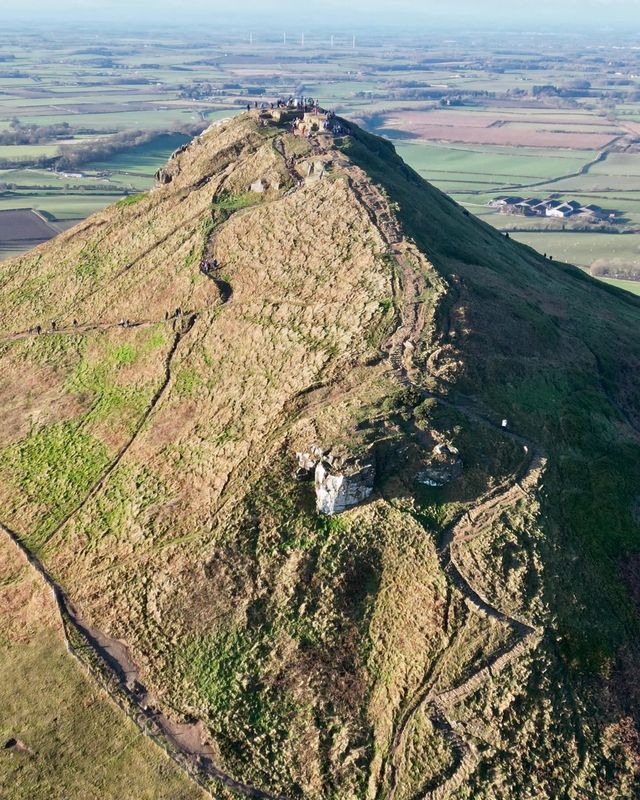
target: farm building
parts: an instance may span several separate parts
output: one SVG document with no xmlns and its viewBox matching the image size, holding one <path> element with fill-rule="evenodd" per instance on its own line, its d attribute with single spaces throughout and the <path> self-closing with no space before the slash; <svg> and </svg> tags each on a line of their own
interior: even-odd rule
<svg viewBox="0 0 640 800">
<path fill-rule="evenodd" d="M 505 208 L 510 206 L 514 206 L 523 201 L 523 197 L 513 196 L 499 196 L 488 202 L 488 205 L 501 210 Z"/>
<path fill-rule="evenodd" d="M 575 213 L 575 209 L 568 203 L 561 203 L 555 207 L 546 209 L 546 216 L 550 217 L 561 218 L 567 218 L 571 216 Z"/>
<path fill-rule="evenodd" d="M 595 221 L 607 218 L 610 220 L 615 219 L 615 212 L 607 211 L 596 205 L 591 204 L 586 206 L 575 200 L 564 201 L 550 198 L 543 200 L 536 198 L 523 198 L 515 196 L 499 196 L 489 201 L 488 205 L 504 214 L 531 216 L 544 216 L 552 218 L 566 219 L 575 215 Z"/>
</svg>

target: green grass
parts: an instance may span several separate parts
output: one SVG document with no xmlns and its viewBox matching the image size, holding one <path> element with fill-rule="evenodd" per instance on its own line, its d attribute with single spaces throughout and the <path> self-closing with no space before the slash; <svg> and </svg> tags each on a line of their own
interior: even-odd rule
<svg viewBox="0 0 640 800">
<path fill-rule="evenodd" d="M 0 453 L 0 468 L 21 493 L 21 503 L 25 501 L 40 510 L 39 523 L 26 537 L 30 547 L 36 549 L 46 534 L 90 488 L 110 459 L 105 445 L 89 434 L 85 433 L 72 422 L 63 422 L 44 427 L 32 433 L 24 440 L 7 448 Z"/>
<path fill-rule="evenodd" d="M 602 278 L 598 279 L 608 284 L 625 290 L 633 294 L 640 295 L 640 281 L 632 281 L 616 279 Z"/>
<path fill-rule="evenodd" d="M 230 211 L 245 208 L 260 202 L 260 195 L 254 192 L 247 192 L 237 195 L 225 195 L 215 198 L 213 205 L 213 210 Z"/>
<path fill-rule="evenodd" d="M 0 736 L 3 743 L 11 738 L 18 738 L 33 751 L 33 755 L 6 750 L 0 751 L 0 793 L 5 800 L 40 800 L 63 797 L 67 800 L 120 800 L 126 796 L 140 800 L 194 800 L 203 794 L 111 701 L 95 682 L 66 652 L 57 632 L 44 629 L 26 642 L 8 642 L 0 635 L 0 670 L 12 679 L 2 681 L 0 688 L 0 705 L 3 711 L 0 721 Z"/>
<path fill-rule="evenodd" d="M 564 232 L 552 233 L 545 232 L 535 233 L 512 232 L 511 237 L 534 248 L 539 252 L 546 252 L 555 259 L 587 267 L 597 264 L 607 264 L 613 266 L 617 263 L 635 266 L 640 269 L 640 234 L 597 234 Z"/>
<path fill-rule="evenodd" d="M 146 193 L 135 193 L 137 194 L 130 195 L 123 198 L 115 203 L 119 207 L 124 207 L 128 206 L 133 205 L 141 201 L 146 195 Z"/>
<path fill-rule="evenodd" d="M 145 143 L 118 154 L 105 161 L 90 162 L 81 169 L 90 171 L 129 172 L 141 174 L 152 177 L 158 168 L 162 166 L 173 151 L 190 140 L 187 136 L 180 134 L 163 134 Z"/>
<path fill-rule="evenodd" d="M 451 180 L 454 175 L 472 188 L 480 181 L 498 186 L 519 183 L 528 183 L 575 172 L 593 157 L 593 153 L 574 153 L 564 150 L 545 150 L 544 158 L 534 151 L 521 148 L 510 148 L 475 145 L 439 145 L 422 142 L 410 142 L 396 144 L 396 151 L 411 166 L 428 180 L 435 183 Z"/>
<path fill-rule="evenodd" d="M 528 433 L 548 450 L 550 458 L 543 509 L 547 536 L 561 538 L 563 548 L 573 548 L 582 554 L 578 564 L 565 566 L 564 581 L 547 586 L 562 635 L 564 657 L 576 668 L 604 669 L 615 648 L 636 633 L 629 603 L 616 566 L 623 553 L 638 551 L 640 532 L 632 517 L 640 454 L 630 438 L 619 431 L 624 418 L 617 382 L 622 382 L 626 357 L 640 357 L 636 334 L 640 307 L 633 296 L 589 278 L 578 270 L 548 261 L 497 234 L 478 219 L 468 216 L 397 160 L 390 145 L 359 130 L 356 137 L 344 140 L 345 151 L 379 183 L 399 205 L 404 228 L 444 274 L 463 275 L 469 327 L 479 331 L 465 344 L 468 359 L 466 377 L 459 382 L 459 390 L 481 399 L 496 418 L 509 417 L 515 429 Z M 548 296 L 567 310 L 556 320 L 541 309 Z M 580 614 L 569 611 L 577 606 L 566 593 L 578 592 Z M 572 351 L 577 348 L 582 357 L 577 362 Z M 556 233 L 554 241 L 563 241 L 563 235 Z"/>
</svg>

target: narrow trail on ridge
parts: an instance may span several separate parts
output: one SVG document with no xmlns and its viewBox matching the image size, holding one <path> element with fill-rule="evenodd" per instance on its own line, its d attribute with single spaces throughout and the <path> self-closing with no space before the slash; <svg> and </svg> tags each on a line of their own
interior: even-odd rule
<svg viewBox="0 0 640 800">
<path fill-rule="evenodd" d="M 67 650 L 86 668 L 81 651 L 89 647 L 115 680 L 120 694 L 126 699 L 125 708 L 114 693 L 109 692 L 115 701 L 140 728 L 159 742 L 169 745 L 168 754 L 190 777 L 213 796 L 208 782 L 212 779 L 240 794 L 260 800 L 287 800 L 283 796 L 270 793 L 252 785 L 237 780 L 217 767 L 214 761 L 215 752 L 207 742 L 206 729 L 202 722 L 193 720 L 177 721 L 163 712 L 158 701 L 139 680 L 139 671 L 125 642 L 109 636 L 85 620 L 75 608 L 63 588 L 50 574 L 36 553 L 26 545 L 21 535 L 0 522 L 0 532 L 11 542 L 51 589 L 62 623 Z M 144 414 L 138 421 L 132 434 L 87 493 L 46 536 L 39 548 L 48 544 L 103 486 L 113 471 L 130 448 L 163 396 L 170 383 L 172 362 L 180 343 L 193 328 L 198 318 L 197 312 L 173 319 L 175 329 L 174 339 L 165 359 L 164 377 Z M 77 647 L 68 635 L 69 626 L 77 632 L 84 644 Z M 219 281 L 213 280 L 220 292 L 222 305 L 231 297 L 220 290 Z"/>
<path fill-rule="evenodd" d="M 261 800 L 287 800 L 285 797 L 267 792 L 257 787 L 237 780 L 217 767 L 214 761 L 214 750 L 206 741 L 206 729 L 202 722 L 189 720 L 177 722 L 161 711 L 159 702 L 139 681 L 139 671 L 125 642 L 110 637 L 89 624 L 76 610 L 61 585 L 51 576 L 38 556 L 25 543 L 22 536 L 0 522 L 0 532 L 6 536 L 50 588 L 61 617 L 67 649 L 84 666 L 80 651 L 86 647 L 92 650 L 116 681 L 119 691 L 126 699 L 128 706 L 125 711 L 142 730 L 152 733 L 153 737 L 170 745 L 169 754 L 188 775 L 211 794 L 207 781 L 212 779 L 243 795 Z M 46 536 L 40 548 L 49 543 L 104 485 L 108 478 L 132 445 L 163 396 L 171 381 L 171 365 L 180 343 L 193 328 L 200 312 L 190 313 L 155 322 L 146 320 L 130 323 L 127 328 L 141 327 L 171 321 L 175 331 L 174 339 L 165 359 L 164 377 L 145 412 L 138 422 L 132 434 L 86 494 Z M 118 327 L 117 323 L 98 323 L 53 330 L 41 333 L 74 335 Z M 223 307 L 232 299 L 232 288 L 228 282 L 211 273 L 200 273 L 215 284 Z M 75 647 L 67 634 L 67 625 L 76 630 L 85 644 L 80 648 Z M 8 335 L 7 341 L 34 336 L 31 330 Z M 215 239 L 215 231 L 206 248 L 213 250 Z M 131 714 L 131 708 L 135 708 L 139 716 Z"/>
<path fill-rule="evenodd" d="M 172 375 L 171 370 L 172 362 L 181 341 L 192 329 L 197 319 L 197 314 L 193 314 L 187 318 L 178 317 L 175 322 L 180 324 L 175 333 L 174 338 L 165 358 L 163 379 L 151 399 L 145 411 L 138 420 L 131 434 L 108 465 L 81 500 L 65 515 L 40 543 L 40 547 L 47 545 L 86 504 L 92 497 L 96 495 L 136 440 L 142 429 L 162 398 L 171 380 Z"/>
<path fill-rule="evenodd" d="M 407 258 L 408 243 L 387 201 L 361 169 L 341 159 L 338 166 L 344 172 L 355 195 L 381 234 L 401 270 L 402 320 L 389 341 L 388 359 L 392 372 L 401 384 L 414 388 L 420 395 L 457 410 L 475 423 L 491 428 L 522 446 L 527 454 L 526 462 L 509 481 L 481 498 L 474 507 L 461 513 L 442 538 L 437 554 L 442 569 L 473 611 L 491 618 L 511 628 L 517 639 L 516 643 L 493 654 L 493 660 L 447 691 L 435 692 L 432 687 L 435 668 L 425 678 L 396 725 L 384 771 L 388 787 L 386 798 L 392 798 L 395 792 L 405 733 L 419 709 L 426 709 L 432 724 L 452 743 L 456 760 L 454 769 L 436 785 L 423 787 L 411 800 L 443 800 L 465 780 L 481 761 L 472 735 L 462 732 L 448 714 L 451 709 L 539 642 L 543 631 L 499 609 L 473 585 L 456 556 L 459 547 L 482 532 L 501 513 L 536 485 L 545 464 L 544 456 L 533 443 L 470 408 L 423 389 L 414 378 L 411 354 L 424 326 L 424 306 L 421 298 L 427 288 L 425 280 Z M 138 670 L 125 643 L 107 636 L 89 624 L 78 614 L 63 589 L 50 575 L 36 554 L 26 546 L 21 536 L 0 523 L 0 530 L 36 570 L 51 589 L 66 631 L 71 626 L 112 675 L 130 707 L 127 712 L 141 728 L 153 731 L 157 738 L 169 743 L 171 756 L 195 780 L 210 791 L 206 781 L 213 779 L 242 795 L 269 800 L 286 799 L 236 780 L 215 766 L 203 724 L 196 721 L 176 722 L 160 711 L 156 700 L 138 680 Z M 164 394 L 171 380 L 171 363 L 180 343 L 195 325 L 198 315 L 184 316 L 185 327 L 177 330 L 165 360 L 164 378 L 131 436 L 81 501 L 50 531 L 43 543 L 49 542 L 100 489 L 133 443 Z M 296 418 L 327 401 L 322 398 L 296 409 Z M 336 150 L 329 152 L 315 141 L 313 153 L 335 157 Z M 83 664 L 80 652 L 67 636 L 67 648 Z M 223 304 L 232 296 L 221 291 Z M 19 333 L 10 338 L 20 338 L 29 334 Z M 155 323 L 141 321 L 138 325 Z"/>
<path fill-rule="evenodd" d="M 203 723 L 190 721 L 178 722 L 160 710 L 156 699 L 138 680 L 138 670 L 130 655 L 127 645 L 119 640 L 109 637 L 83 619 L 74 607 L 61 585 L 53 579 L 37 556 L 26 547 L 17 533 L 0 522 L 0 530 L 34 569 L 50 589 L 61 618 L 67 650 L 86 668 L 81 651 L 87 648 L 94 652 L 117 682 L 118 690 L 126 700 L 127 707 L 123 707 L 108 686 L 103 687 L 144 733 L 148 734 L 155 740 L 163 741 L 169 744 L 168 755 L 195 781 L 213 797 L 207 779 L 213 779 L 240 794 L 260 800 L 287 800 L 283 797 L 241 782 L 219 769 L 214 762 L 214 751 L 207 742 Z M 83 643 L 79 645 L 74 643 L 68 633 L 70 628 L 79 635 Z"/>
<path fill-rule="evenodd" d="M 425 389 L 413 378 L 412 353 L 424 326 L 421 298 L 428 287 L 425 281 L 406 256 L 407 243 L 387 201 L 358 167 L 345 166 L 352 189 L 380 231 L 401 269 L 402 297 L 401 321 L 390 341 L 389 362 L 399 382 L 414 389 L 425 399 L 430 398 L 461 413 L 474 422 L 497 432 L 523 447 L 525 458 L 523 464 L 510 479 L 481 498 L 473 507 L 462 511 L 444 534 L 437 550 L 440 566 L 451 582 L 462 595 L 471 610 L 509 627 L 517 638 L 515 644 L 500 649 L 488 664 L 476 670 L 458 685 L 447 691 L 436 692 L 432 687 L 437 665 L 432 667 L 396 726 L 384 771 L 387 800 L 393 798 L 398 786 L 399 762 L 407 729 L 420 709 L 426 708 L 432 723 L 451 743 L 456 754 L 456 765 L 453 771 L 439 783 L 424 786 L 411 800 L 443 800 L 463 783 L 481 761 L 472 736 L 464 734 L 448 714 L 453 707 L 478 689 L 489 679 L 497 676 L 515 660 L 537 645 L 542 637 L 542 630 L 502 610 L 472 584 L 457 556 L 458 547 L 479 535 L 504 511 L 535 488 L 547 462 L 540 449 L 529 439 L 505 428 L 474 410 Z M 386 796 L 383 785 L 379 794 Z"/>
</svg>

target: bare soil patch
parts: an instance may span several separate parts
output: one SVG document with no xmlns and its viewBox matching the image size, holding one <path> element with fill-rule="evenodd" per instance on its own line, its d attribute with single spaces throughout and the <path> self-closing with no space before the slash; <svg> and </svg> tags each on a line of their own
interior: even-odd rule
<svg viewBox="0 0 640 800">
<path fill-rule="evenodd" d="M 32 209 L 20 209 L 0 211 L 0 246 L 7 248 L 20 246 L 24 247 L 35 246 L 48 240 L 57 235 L 59 231 L 51 225 L 39 214 Z"/>
<path fill-rule="evenodd" d="M 589 132 L 569 132 L 545 129 L 545 122 L 540 120 L 540 129 L 519 128 L 511 124 L 498 125 L 499 117 L 475 113 L 437 111 L 427 114 L 419 112 L 409 111 L 388 115 L 384 129 L 393 129 L 413 134 L 418 138 L 429 141 L 445 141 L 503 146 L 558 148 L 594 150 L 603 148 L 614 138 L 612 134 Z"/>
</svg>

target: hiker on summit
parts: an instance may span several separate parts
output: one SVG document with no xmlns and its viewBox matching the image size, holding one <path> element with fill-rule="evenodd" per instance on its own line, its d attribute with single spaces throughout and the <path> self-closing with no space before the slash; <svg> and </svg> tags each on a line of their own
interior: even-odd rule
<svg viewBox="0 0 640 800">
<path fill-rule="evenodd" d="M 51 328 L 54 332 L 57 328 L 57 324 L 56 320 L 52 320 L 51 323 Z"/>
<path fill-rule="evenodd" d="M 35 326 L 35 331 L 37 335 L 41 334 L 42 330 L 42 328 L 40 324 L 39 324 Z"/>
</svg>

